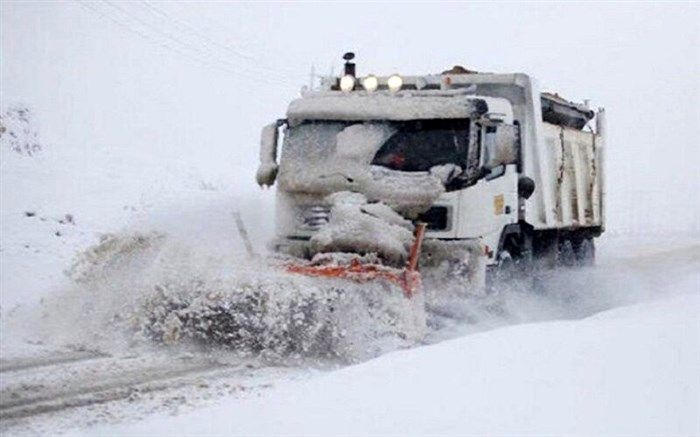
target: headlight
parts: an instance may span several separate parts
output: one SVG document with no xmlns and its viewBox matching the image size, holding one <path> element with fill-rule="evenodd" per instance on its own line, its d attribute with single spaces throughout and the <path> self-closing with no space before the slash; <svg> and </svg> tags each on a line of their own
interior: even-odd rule
<svg viewBox="0 0 700 437">
<path fill-rule="evenodd" d="M 394 93 L 400 90 L 403 84 L 403 79 L 398 75 L 393 75 L 388 78 L 387 83 L 390 92 Z"/>
<path fill-rule="evenodd" d="M 378 81 L 377 77 L 373 75 L 369 75 L 362 79 L 362 85 L 366 91 L 370 93 L 375 91 L 378 87 Z"/>
<path fill-rule="evenodd" d="M 355 85 L 355 77 L 354 77 L 350 75 L 344 75 L 340 80 L 340 89 L 344 92 L 349 92 L 353 90 Z"/>
</svg>

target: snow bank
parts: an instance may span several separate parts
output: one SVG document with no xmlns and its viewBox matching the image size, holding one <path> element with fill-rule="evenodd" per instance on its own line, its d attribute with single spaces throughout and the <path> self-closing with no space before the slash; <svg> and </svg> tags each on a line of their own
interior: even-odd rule
<svg viewBox="0 0 700 437">
<path fill-rule="evenodd" d="M 322 358 L 346 361 L 362 360 L 410 344 L 422 338 L 424 326 L 422 301 L 405 299 L 402 293 L 385 289 L 382 284 L 355 284 L 349 281 L 323 280 L 285 273 L 283 266 L 264 259 L 247 259 L 209 243 L 204 235 L 200 243 L 174 235 L 151 231 L 147 232 L 126 232 L 104 236 L 99 244 L 81 253 L 68 273 L 74 283 L 60 292 L 45 297 L 41 304 L 42 315 L 40 321 L 30 312 L 24 322 L 44 342 L 115 352 L 156 344 L 175 345 L 201 345 L 226 349 L 245 356 L 253 355 L 277 362 Z"/>
<path fill-rule="evenodd" d="M 8 149 L 20 155 L 32 156 L 42 150 L 35 121 L 31 110 L 25 106 L 17 105 L 6 109 L 0 116 L 0 149 L 6 150 Z"/>
<path fill-rule="evenodd" d="M 216 407 L 177 417 L 158 416 L 137 424 L 95 428 L 84 434 L 159 435 L 184 434 L 269 435 L 673 435 L 697 435 L 700 431 L 697 413 L 700 408 L 700 327 L 697 316 L 700 303 L 697 287 L 700 277 L 697 273 L 672 285 L 690 292 L 673 298 L 608 311 L 586 319 L 515 326 L 470 336 L 427 347 L 393 353 L 363 364 L 343 369 L 314 380 L 287 384 L 257 398 L 227 401 Z"/>
</svg>

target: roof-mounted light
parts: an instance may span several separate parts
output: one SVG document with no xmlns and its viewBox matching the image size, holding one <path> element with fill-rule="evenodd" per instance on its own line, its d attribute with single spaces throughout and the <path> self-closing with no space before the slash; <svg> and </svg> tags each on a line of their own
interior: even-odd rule
<svg viewBox="0 0 700 437">
<path fill-rule="evenodd" d="M 376 76 L 372 75 L 369 75 L 362 79 L 362 85 L 367 92 L 371 93 L 377 90 L 378 86 L 378 80 Z"/>
<path fill-rule="evenodd" d="M 395 75 L 390 76 L 387 81 L 387 85 L 389 89 L 390 92 L 394 93 L 400 90 L 403 84 L 403 80 L 399 75 L 395 74 Z"/>
<path fill-rule="evenodd" d="M 346 93 L 350 92 L 354 89 L 355 85 L 355 77 L 351 75 L 344 75 L 340 80 L 339 86 L 340 86 L 341 91 L 346 92 Z"/>
</svg>

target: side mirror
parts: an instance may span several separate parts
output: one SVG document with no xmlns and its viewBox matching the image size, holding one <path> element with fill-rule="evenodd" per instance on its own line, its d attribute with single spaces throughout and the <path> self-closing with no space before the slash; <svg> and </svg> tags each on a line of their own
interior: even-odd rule
<svg viewBox="0 0 700 437">
<path fill-rule="evenodd" d="M 517 126 L 504 124 L 486 126 L 483 144 L 483 151 L 484 155 L 483 164 L 484 168 L 491 169 L 503 165 L 516 163 L 518 158 L 517 143 L 518 134 L 517 130 Z"/>
<path fill-rule="evenodd" d="M 270 186 L 274 184 L 278 172 L 277 155 L 277 149 L 279 133 L 279 127 L 286 123 L 286 120 L 279 120 L 265 126 L 262 130 L 260 148 L 260 163 L 256 175 L 256 181 L 261 186 Z"/>
</svg>

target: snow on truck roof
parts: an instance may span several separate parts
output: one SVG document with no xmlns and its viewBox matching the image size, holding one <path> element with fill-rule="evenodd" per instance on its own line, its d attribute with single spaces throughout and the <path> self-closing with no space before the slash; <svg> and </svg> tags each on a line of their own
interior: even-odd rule
<svg viewBox="0 0 700 437">
<path fill-rule="evenodd" d="M 506 87 L 527 88 L 531 86 L 531 77 L 521 73 L 505 74 L 483 73 L 473 73 L 465 74 L 453 69 L 454 73 L 433 74 L 420 76 L 401 76 L 402 85 L 399 92 L 389 92 L 389 82 L 391 78 L 399 75 L 376 77 L 376 92 L 364 91 L 358 82 L 350 92 L 340 91 L 340 78 L 332 77 L 322 79 L 320 91 L 302 91 L 302 98 L 291 101 L 287 113 L 287 120 L 293 125 L 305 120 L 346 120 L 350 121 L 373 120 L 398 120 L 449 118 L 470 118 L 475 114 L 488 112 L 504 114 L 504 121 L 513 121 L 513 108 L 508 99 L 504 97 L 476 95 L 476 88 L 481 85 L 494 85 Z"/>
<path fill-rule="evenodd" d="M 422 91 L 406 90 L 393 93 L 379 91 L 372 93 L 357 91 L 346 93 L 339 91 L 329 91 L 306 93 L 302 98 L 292 101 L 288 108 L 287 117 L 292 126 L 304 120 L 335 120 L 352 121 L 375 120 L 392 120 L 396 121 L 426 119 L 469 118 L 489 112 L 503 114 L 507 120 L 512 120 L 512 109 L 509 102 L 502 98 L 475 96 L 465 89 L 457 90 L 428 90 Z"/>
<path fill-rule="evenodd" d="M 466 118 L 489 112 L 503 114 L 504 121 L 511 122 L 513 118 L 513 104 L 521 104 L 524 96 L 530 95 L 534 100 L 538 94 L 544 121 L 555 124 L 582 129 L 592 118 L 594 114 L 587 104 L 576 103 L 565 99 L 556 94 L 540 93 L 534 79 L 524 73 L 481 73 L 457 66 L 440 74 L 404 76 L 369 76 L 353 79 L 345 89 L 339 77 L 330 77 L 322 79 L 320 91 L 302 91 L 302 98 L 292 101 L 287 112 L 287 120 L 293 125 L 305 120 L 344 120 L 351 121 L 374 120 L 394 120 Z M 399 90 L 392 92 L 389 85 L 392 78 L 400 78 Z M 373 89 L 363 90 L 362 80 L 372 77 Z"/>
</svg>

